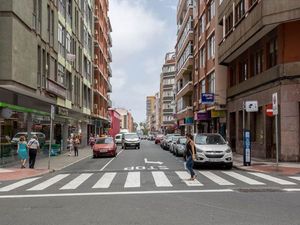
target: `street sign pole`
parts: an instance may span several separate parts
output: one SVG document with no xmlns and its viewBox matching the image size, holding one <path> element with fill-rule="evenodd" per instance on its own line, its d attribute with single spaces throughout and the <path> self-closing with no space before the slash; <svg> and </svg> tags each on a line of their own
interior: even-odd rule
<svg viewBox="0 0 300 225">
<path fill-rule="evenodd" d="M 50 122 L 50 138 L 49 145 L 48 160 L 48 170 L 50 170 L 50 163 L 51 153 L 51 149 L 53 134 L 53 121 L 55 112 L 55 108 L 52 104 L 51 107 Z"/>
<path fill-rule="evenodd" d="M 243 142 L 245 142 L 245 101 L 243 101 L 243 114 L 242 112 L 243 116 L 242 130 L 243 134 Z M 244 155 L 243 160 L 243 165 L 246 166 L 245 153 L 245 143 L 243 143 L 243 157 Z"/>
<path fill-rule="evenodd" d="M 273 93 L 272 97 L 272 101 L 273 115 L 275 115 L 275 131 L 276 147 L 276 165 L 278 169 L 279 159 L 279 139 L 278 134 L 279 136 L 278 131 L 278 97 L 277 92 L 275 93 Z"/>
</svg>

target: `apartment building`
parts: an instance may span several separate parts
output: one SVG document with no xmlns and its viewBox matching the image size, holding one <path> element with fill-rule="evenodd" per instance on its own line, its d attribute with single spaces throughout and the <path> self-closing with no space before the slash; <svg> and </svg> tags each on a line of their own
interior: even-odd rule
<svg viewBox="0 0 300 225">
<path fill-rule="evenodd" d="M 175 72 L 176 74 L 175 65 L 175 53 L 173 52 L 169 52 L 165 55 L 165 59 L 164 63 L 162 67 L 162 71 L 160 77 L 160 97 L 161 95 L 160 102 L 160 119 L 161 123 L 160 124 L 161 131 L 164 133 L 169 133 L 174 132 L 175 128 L 176 128 L 176 124 L 174 116 L 175 112 L 175 93 L 174 89 L 175 83 Z"/>
<path fill-rule="evenodd" d="M 177 125 L 181 133 L 181 134 L 193 132 L 194 115 L 193 110 L 193 79 L 192 75 L 193 71 L 193 57 L 194 43 L 193 20 L 193 14 L 194 0 L 179 0 L 177 8 L 177 42 L 175 47 L 176 51 L 176 75 L 175 79 L 176 85 L 176 115 Z"/>
<path fill-rule="evenodd" d="M 226 137 L 226 99 L 227 77 L 227 69 L 225 66 L 219 65 L 218 57 L 216 57 L 218 53 L 218 44 L 222 39 L 222 30 L 218 25 L 218 10 L 219 0 L 211 0 L 207 1 L 195 1 L 194 8 L 194 67 L 193 71 L 194 99 L 193 105 L 194 107 L 194 116 L 195 132 L 206 132 L 210 133 L 217 132 Z"/>
<path fill-rule="evenodd" d="M 152 113 L 154 112 L 155 102 L 155 96 L 147 96 L 146 99 L 146 121 L 147 129 L 149 129 L 150 131 L 152 120 Z"/>
<path fill-rule="evenodd" d="M 134 119 L 131 113 L 127 109 L 121 108 L 116 108 L 115 110 L 120 116 L 121 121 L 120 126 L 120 128 L 124 130 L 128 130 L 128 132 L 133 132 L 134 130 Z"/>
<path fill-rule="evenodd" d="M 155 100 L 154 115 L 155 117 L 154 122 L 155 120 L 154 127 L 155 131 L 161 131 L 161 114 L 160 97 L 160 92 L 157 92 L 155 95 Z"/>
<path fill-rule="evenodd" d="M 283 161 L 300 161 L 300 113 L 300 47 L 299 43 L 300 37 L 300 2 L 292 0 L 228 0 L 224 0 L 217 6 L 219 11 L 218 22 L 222 29 L 222 39 L 219 43 L 218 59 L 220 63 L 227 66 L 228 70 L 227 94 L 228 126 L 228 137 L 233 148 L 239 153 L 243 153 L 243 103 L 250 100 L 258 102 L 258 112 L 245 113 L 245 129 L 250 130 L 251 136 L 252 156 L 271 159 L 275 158 L 275 116 L 266 116 L 266 109 L 272 105 L 272 94 L 277 93 L 278 99 L 279 147 L 279 158 Z"/>
<path fill-rule="evenodd" d="M 19 131 L 34 131 L 44 133 L 49 141 L 50 127 L 50 111 L 51 105 L 55 105 L 54 128 L 54 142 L 66 146 L 65 141 L 70 134 L 79 134 L 83 145 L 87 144 L 88 134 L 93 131 L 95 124 L 93 117 L 93 74 L 94 48 L 93 44 L 94 28 L 94 1 L 88 0 L 31 0 L 23 1 L 1 0 L 0 5 L 0 95 L 0 107 L 1 111 L 0 122 L 0 130 L 1 136 L 13 137 Z M 102 6 L 108 1 L 101 1 Z M 9 152 L 10 157 L 16 152 Z M 107 8 L 103 7 L 104 13 Z M 99 21 L 104 18 L 100 16 Z"/>
<path fill-rule="evenodd" d="M 108 15 L 109 5 L 108 0 L 95 0 L 94 3 L 95 4 L 94 11 L 94 46 L 93 44 L 94 52 L 94 69 L 93 92 L 93 108 L 92 112 L 95 124 L 95 133 L 103 133 L 105 129 L 109 127 L 111 121 L 108 112 L 108 108 L 112 107 L 112 103 L 110 99 L 109 93 L 112 92 L 112 86 L 110 82 L 110 78 L 112 77 L 112 71 L 110 65 L 112 61 L 112 55 L 110 49 L 112 46 L 112 42 L 111 35 L 112 29 Z"/>
</svg>

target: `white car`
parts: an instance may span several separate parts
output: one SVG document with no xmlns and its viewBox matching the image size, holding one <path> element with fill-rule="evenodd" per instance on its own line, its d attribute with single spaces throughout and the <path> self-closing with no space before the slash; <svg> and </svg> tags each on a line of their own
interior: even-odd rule
<svg viewBox="0 0 300 225">
<path fill-rule="evenodd" d="M 115 137 L 115 142 L 118 146 L 118 144 L 122 144 L 122 134 L 117 134 Z"/>
<path fill-rule="evenodd" d="M 196 157 L 195 164 L 199 165 L 210 164 L 224 164 L 227 169 L 231 169 L 233 165 L 233 156 L 232 151 L 230 147 L 220 134 L 214 133 L 211 133 L 207 134 L 195 134 L 194 136 L 194 140 L 196 148 Z"/>
<path fill-rule="evenodd" d="M 132 147 L 140 149 L 140 140 L 139 136 L 135 133 L 127 133 L 122 135 L 122 149 L 127 149 L 128 147 Z"/>
</svg>

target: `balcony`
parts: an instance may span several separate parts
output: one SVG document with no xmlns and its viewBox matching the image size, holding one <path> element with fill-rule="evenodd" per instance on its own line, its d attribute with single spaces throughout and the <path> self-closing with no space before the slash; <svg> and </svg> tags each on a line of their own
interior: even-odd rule
<svg viewBox="0 0 300 225">
<path fill-rule="evenodd" d="M 108 43 L 111 48 L 112 46 L 112 40 L 110 32 L 108 34 Z"/>
<path fill-rule="evenodd" d="M 191 94 L 193 91 L 193 85 L 192 81 L 190 81 L 186 83 L 181 90 L 180 89 L 176 95 L 177 100 L 178 99 L 188 94 Z"/>
<path fill-rule="evenodd" d="M 186 12 L 190 7 L 192 10 L 193 6 L 193 0 L 180 0 L 178 1 L 177 10 L 177 20 L 178 22 L 181 15 L 186 13 Z"/>
<path fill-rule="evenodd" d="M 108 58 L 109 62 L 112 62 L 112 54 L 110 49 L 108 49 Z"/>
<path fill-rule="evenodd" d="M 275 28 L 278 24 L 287 22 L 299 19 L 299 15 L 300 1 L 288 1 L 274 0 L 271 5 L 269 1 L 261 0 L 253 3 L 253 5 L 246 10 L 245 15 L 240 18 L 239 21 L 235 21 L 231 30 L 227 32 L 222 41 L 219 45 L 219 62 L 223 64 L 228 64 L 236 58 L 241 54 L 247 49 L 254 44 L 264 36 Z M 233 1 L 228 1 L 228 4 L 224 4 L 225 2 L 219 7 L 219 13 L 218 20 L 221 25 L 225 26 L 223 18 L 224 16 L 228 16 L 231 11 L 232 13 L 232 5 Z"/>
<path fill-rule="evenodd" d="M 187 106 L 185 107 L 181 110 L 176 113 L 176 117 L 178 121 L 179 120 L 183 119 L 187 117 L 193 117 L 194 113 L 193 115 L 193 107 L 191 106 Z"/>
<path fill-rule="evenodd" d="M 110 94 L 112 91 L 112 86 L 110 82 L 108 82 L 108 86 L 107 84 L 108 90 L 107 90 Z"/>
<path fill-rule="evenodd" d="M 108 102 L 108 108 L 111 108 L 112 106 L 112 100 L 110 99 L 109 98 L 107 104 Z"/>
<path fill-rule="evenodd" d="M 112 70 L 110 64 L 107 65 L 108 75 L 110 77 L 112 77 Z"/>
</svg>

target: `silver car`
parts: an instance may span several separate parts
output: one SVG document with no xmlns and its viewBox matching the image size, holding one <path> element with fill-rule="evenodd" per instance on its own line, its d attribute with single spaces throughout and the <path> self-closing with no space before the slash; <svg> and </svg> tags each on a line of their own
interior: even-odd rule
<svg viewBox="0 0 300 225">
<path fill-rule="evenodd" d="M 220 134 L 212 133 L 208 134 L 195 134 L 194 136 L 194 140 L 196 148 L 196 157 L 195 164 L 199 165 L 208 164 L 221 164 L 225 165 L 226 168 L 231 169 L 233 165 L 233 156 L 232 151 L 230 147 Z"/>
<path fill-rule="evenodd" d="M 185 152 L 186 148 L 186 147 L 187 138 L 185 137 L 180 137 L 177 141 L 174 147 L 174 151 L 173 154 L 177 156 L 183 156 Z"/>
<path fill-rule="evenodd" d="M 140 149 L 140 140 L 139 136 L 135 133 L 125 133 L 124 135 L 123 133 L 122 140 L 122 149 L 127 149 L 128 147 L 132 147 Z"/>
</svg>

